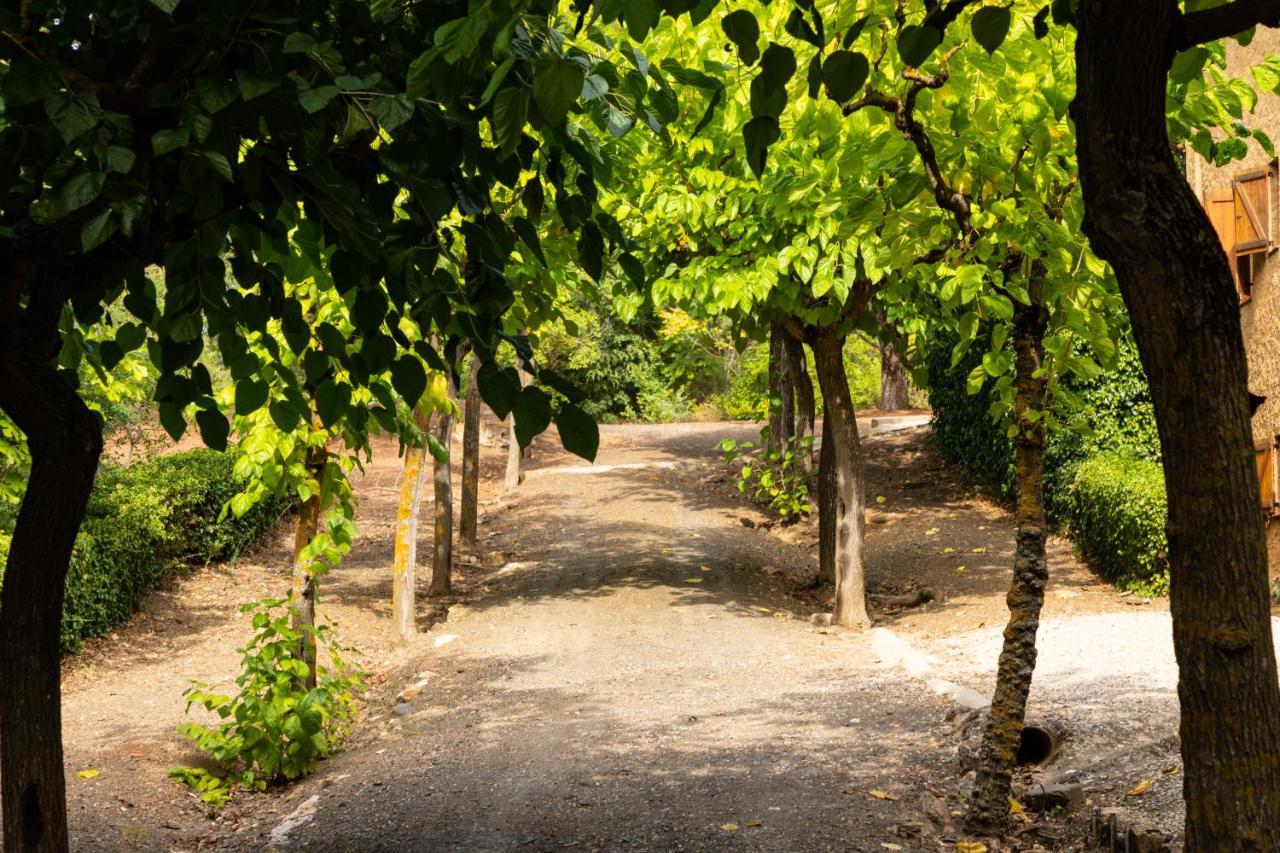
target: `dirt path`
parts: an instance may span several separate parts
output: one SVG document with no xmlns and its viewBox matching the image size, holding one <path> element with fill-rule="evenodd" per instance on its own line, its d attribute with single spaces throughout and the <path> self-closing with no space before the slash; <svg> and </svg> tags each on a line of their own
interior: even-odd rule
<svg viewBox="0 0 1280 853">
<path fill-rule="evenodd" d="M 940 600 L 911 612 L 877 611 L 875 617 L 929 672 L 886 653 L 882 634 L 852 635 L 818 628 L 808 619 L 825 604 L 805 587 L 815 570 L 813 526 L 774 527 L 730 487 L 713 447 L 720 437 L 751 438 L 742 425 L 690 424 L 658 427 L 605 427 L 598 464 L 589 467 L 541 442 L 526 482 L 512 500 L 497 500 L 502 449 L 485 449 L 481 548 L 511 557 L 500 569 L 460 562 L 454 600 L 420 603 L 421 639 L 404 648 L 388 642 L 391 526 L 398 468 L 393 449 L 380 447 L 359 486 L 361 538 L 346 565 L 325 582 L 321 608 L 366 655 L 375 674 L 368 709 L 351 746 L 312 778 L 279 792 L 240 798 L 212 821 L 184 790 L 164 777 L 169 766 L 198 760 L 174 730 L 184 718 L 181 693 L 190 677 L 225 685 L 234 675 L 247 626 L 236 605 L 281 590 L 287 581 L 287 531 L 251 560 L 194 574 L 155 596 L 139 618 L 70 661 L 64 705 L 71 812 L 77 850 L 135 850 L 722 849 L 829 850 L 937 849 L 936 836 L 922 813 L 922 795 L 932 792 L 959 806 L 949 702 L 927 683 L 934 675 L 988 691 L 997 653 L 1012 546 L 1011 519 L 927 450 L 923 430 L 870 438 L 869 588 L 890 593 L 929 585 Z M 1167 615 L 1158 603 L 1133 606 L 1079 567 L 1063 541 L 1055 541 L 1040 672 L 1033 705 L 1066 716 L 1076 735 L 1051 774 L 1074 772 L 1088 783 L 1093 803 L 1113 806 L 1140 777 L 1159 778 L 1152 795 L 1125 805 L 1172 827 L 1180 820 L 1176 777 L 1160 773 L 1176 761 L 1176 701 L 1169 678 Z M 396 703 L 399 688 L 424 678 L 428 687 L 409 703 Z"/>
</svg>

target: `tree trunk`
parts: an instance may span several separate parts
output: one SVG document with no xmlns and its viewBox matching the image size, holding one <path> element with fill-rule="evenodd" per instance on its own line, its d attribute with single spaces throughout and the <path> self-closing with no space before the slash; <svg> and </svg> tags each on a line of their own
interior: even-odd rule
<svg viewBox="0 0 1280 853">
<path fill-rule="evenodd" d="M 843 337 L 838 337 L 833 326 L 818 330 L 813 343 L 816 367 L 825 405 L 824 422 L 824 443 L 830 442 L 836 479 L 834 555 L 835 595 L 833 623 L 847 628 L 864 629 L 870 625 L 866 610 L 863 556 L 865 485 L 863 459 L 852 400 L 843 361 Z"/>
<path fill-rule="evenodd" d="M 392 609 L 393 625 L 396 635 L 403 640 L 411 638 L 416 632 L 416 548 L 418 536 L 418 521 L 429 452 L 425 439 L 425 433 L 430 430 L 430 418 L 418 417 L 418 424 L 424 433 L 424 442 L 421 447 L 406 447 L 397 510 L 393 570 Z"/>
<path fill-rule="evenodd" d="M 836 576 L 835 566 L 838 489 L 834 453 L 834 442 L 829 425 L 832 421 L 824 414 L 822 439 L 819 456 L 818 484 L 819 556 L 818 582 L 835 585 Z"/>
<path fill-rule="evenodd" d="M 1165 119 L 1166 78 L 1181 26 L 1178 4 L 1163 0 L 1132 0 L 1124 4 L 1091 0 L 1079 4 L 1077 48 L 1078 89 L 1071 113 L 1077 125 L 1081 182 L 1086 208 L 1084 228 L 1098 254 L 1113 265 L 1149 382 L 1161 444 L 1168 496 L 1168 552 L 1174 647 L 1178 664 L 1187 850 L 1231 849 L 1280 850 L 1280 695 L 1272 639 L 1267 560 L 1250 421 L 1246 362 L 1235 289 L 1220 242 L 1171 154 Z"/>
<path fill-rule="evenodd" d="M 801 453 L 800 460 L 801 469 L 807 477 L 813 471 L 813 453 L 812 440 L 815 434 L 816 406 L 813 385 L 807 369 L 807 362 L 803 344 L 792 336 L 784 332 L 784 340 L 787 353 L 787 365 L 789 369 L 789 383 L 795 396 L 794 434 L 797 440 L 797 452 Z"/>
<path fill-rule="evenodd" d="M 428 593 L 432 597 L 451 595 L 453 510 L 451 457 L 442 462 L 434 461 L 434 482 L 435 516 L 432 578 Z M 453 412 L 442 412 L 438 418 L 435 436 L 441 445 L 451 452 L 454 417 Z"/>
<path fill-rule="evenodd" d="M 508 456 L 505 479 L 505 490 L 509 491 L 517 488 L 522 482 L 524 477 L 523 468 L 524 452 L 520 446 L 516 435 L 514 414 L 507 418 L 508 437 L 509 441 Z M 527 383 L 527 373 L 517 365 L 517 370 L 522 389 Z"/>
<path fill-rule="evenodd" d="M 0 599 L 0 773 L 4 847 L 17 853 L 60 853 L 68 849 L 61 727 L 60 672 L 60 632 L 65 583 L 75 538 L 84 515 L 102 447 L 100 422 L 20 333 L 5 329 L 0 335 L 0 407 L 26 435 L 32 463 L 27 488 L 15 523 Z"/>
<path fill-rule="evenodd" d="M 967 822 L 978 831 L 999 831 L 1007 827 L 1010 791 L 1037 654 L 1036 637 L 1048 575 L 1046 556 L 1046 522 L 1043 503 L 1044 418 L 1030 414 L 1043 412 L 1046 386 L 1045 377 L 1035 375 L 1043 363 L 1043 340 L 1049 319 L 1043 304 L 1043 268 L 1036 264 L 1028 283 L 1031 306 L 1015 305 L 1014 325 L 1015 375 L 1014 417 L 1019 430 L 1015 444 L 1017 538 L 1013 575 L 1007 599 L 1010 615 L 999 660 L 996 685 L 979 755 L 979 763 Z"/>
<path fill-rule="evenodd" d="M 478 532 L 478 492 L 479 468 L 480 424 L 482 405 L 477 379 L 480 361 L 478 356 L 473 355 L 469 373 L 465 404 L 462 457 L 460 525 L 459 545 L 465 549 L 472 550 L 476 548 Z"/>
<path fill-rule="evenodd" d="M 315 558 L 305 552 L 318 533 L 324 498 L 323 492 L 324 470 L 328 456 L 327 449 L 323 446 L 309 448 L 306 463 L 308 473 L 318 484 L 317 492 L 299 506 L 295 529 L 295 545 L 292 580 L 291 627 L 300 634 L 300 657 L 308 666 L 309 670 L 304 686 L 309 690 L 316 686 L 316 662 L 315 612 L 318 589 L 318 575 Z"/>
<path fill-rule="evenodd" d="M 788 335 L 781 321 L 773 321 L 770 325 L 770 352 L 768 373 L 769 391 L 769 414 L 768 421 L 769 433 L 765 449 L 769 452 L 785 452 L 796 430 L 794 396 L 789 359 Z"/>
<path fill-rule="evenodd" d="M 878 408 L 884 411 L 894 411 L 907 408 L 909 404 L 907 372 L 894 342 L 883 342 L 879 345 L 881 356 L 881 387 Z"/>
</svg>

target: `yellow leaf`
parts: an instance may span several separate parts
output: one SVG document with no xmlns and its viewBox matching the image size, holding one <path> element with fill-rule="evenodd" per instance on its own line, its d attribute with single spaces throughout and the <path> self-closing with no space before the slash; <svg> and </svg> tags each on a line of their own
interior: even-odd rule
<svg viewBox="0 0 1280 853">
<path fill-rule="evenodd" d="M 987 849 L 986 845 L 980 842 L 956 842 L 955 847 L 956 853 L 987 853 Z"/>
<path fill-rule="evenodd" d="M 747 828 L 757 828 L 762 826 L 762 822 L 757 820 L 750 820 L 745 823 Z"/>
<path fill-rule="evenodd" d="M 1180 767 L 1177 765 L 1173 765 L 1166 768 L 1162 771 L 1164 775 L 1175 775 L 1180 772 Z"/>
<path fill-rule="evenodd" d="M 90 768 L 88 769 L 82 770 L 77 773 L 78 778 L 91 779 L 97 777 L 100 773 L 99 769 Z"/>
<path fill-rule="evenodd" d="M 983 554 L 987 552 L 987 547 L 983 546 L 973 548 L 973 553 L 979 554 Z"/>
<path fill-rule="evenodd" d="M 883 505 L 888 502 L 886 496 L 878 495 L 875 500 L 877 504 Z"/>
<path fill-rule="evenodd" d="M 720 827 L 723 831 L 730 832 L 735 832 L 739 830 L 739 826 L 737 823 L 729 822 L 721 825 Z"/>
<path fill-rule="evenodd" d="M 712 571 L 711 567 L 704 564 L 699 566 L 699 569 L 704 572 L 708 572 Z"/>
<path fill-rule="evenodd" d="M 1147 778 L 1142 780 L 1128 792 L 1128 796 L 1133 797 L 1141 796 L 1150 791 L 1154 784 L 1154 779 Z"/>
<path fill-rule="evenodd" d="M 1016 799 L 1011 796 L 1009 797 L 1010 807 L 1011 814 L 1024 814 L 1024 809 Z"/>
<path fill-rule="evenodd" d="M 703 579 L 700 577 L 692 577 L 690 578 L 686 578 L 684 582 L 694 584 L 699 584 L 703 582 Z"/>
<path fill-rule="evenodd" d="M 955 569 L 956 573 L 965 573 L 966 569 L 966 567 L 962 565 L 963 566 L 959 566 Z"/>
<path fill-rule="evenodd" d="M 873 790 L 868 793 L 873 797 L 884 800 L 895 801 L 899 799 L 899 795 L 894 793 L 882 790 Z"/>
<path fill-rule="evenodd" d="M 955 548 L 949 546 L 942 549 L 942 553 L 947 554 L 951 554 L 955 553 Z"/>
<path fill-rule="evenodd" d="M 925 536 L 932 536 L 936 535 L 940 532 L 938 527 L 934 527 L 926 531 Z"/>
</svg>

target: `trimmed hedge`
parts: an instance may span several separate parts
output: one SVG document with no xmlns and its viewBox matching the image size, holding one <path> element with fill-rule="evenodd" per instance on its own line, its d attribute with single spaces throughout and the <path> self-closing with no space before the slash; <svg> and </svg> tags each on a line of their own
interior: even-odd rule
<svg viewBox="0 0 1280 853">
<path fill-rule="evenodd" d="M 1132 341 L 1120 341 L 1116 368 L 1091 381 L 1072 380 L 1066 389 L 1077 396 L 1088 431 L 1056 430 L 1047 441 L 1045 456 L 1045 505 L 1050 519 L 1071 529 L 1081 551 L 1099 573 L 1123 586 L 1147 592 L 1161 592 L 1167 585 L 1167 567 L 1164 562 L 1165 497 L 1158 437 L 1146 379 Z M 950 365 L 953 341 L 940 341 L 929 350 L 927 363 L 934 436 L 939 451 L 950 460 L 963 464 L 1006 496 L 1014 495 L 1013 443 L 988 414 L 992 401 L 989 382 L 977 395 L 967 392 L 967 377 L 982 358 L 977 346 L 954 368 Z M 1108 483 L 1098 482 L 1119 471 L 1127 472 Z"/>
<path fill-rule="evenodd" d="M 218 522 L 223 505 L 238 491 L 231 456 L 208 450 L 198 450 L 167 456 L 126 468 L 108 463 L 100 467 L 84 520 L 76 540 L 67 579 L 62 625 L 62 647 L 65 653 L 76 650 L 85 638 L 102 634 L 127 620 L 168 573 L 176 569 L 229 559 L 251 546 L 273 527 L 284 506 L 278 502 L 263 502 L 238 519 L 230 516 Z M 0 533 L 0 581 L 10 538 Z"/>
<path fill-rule="evenodd" d="M 1123 587 L 1155 594 L 1166 593 L 1168 581 L 1167 544 L 1165 526 L 1167 510 L 1164 476 L 1159 463 L 1118 453 L 1102 453 L 1083 462 L 1078 466 L 1070 491 L 1070 527 L 1072 536 L 1082 554 L 1099 574 Z"/>
</svg>

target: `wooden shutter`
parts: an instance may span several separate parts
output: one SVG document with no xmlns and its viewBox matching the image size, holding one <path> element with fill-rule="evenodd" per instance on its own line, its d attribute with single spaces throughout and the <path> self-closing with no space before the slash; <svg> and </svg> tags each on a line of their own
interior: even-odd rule
<svg viewBox="0 0 1280 853">
<path fill-rule="evenodd" d="M 1226 253 L 1230 270 L 1238 292 L 1240 285 L 1236 251 L 1236 228 L 1235 193 L 1232 188 L 1208 190 L 1205 196 L 1205 209 Z"/>
<path fill-rule="evenodd" d="M 1272 220 L 1272 199 L 1274 172 L 1272 167 L 1239 175 L 1233 181 L 1233 195 L 1235 230 L 1234 241 L 1234 251 L 1237 256 L 1268 252 L 1273 245 Z"/>
<path fill-rule="evenodd" d="M 1260 487 L 1260 502 L 1262 507 L 1270 513 L 1274 513 L 1276 506 L 1276 491 L 1274 461 L 1275 453 L 1275 445 L 1270 445 L 1255 450 L 1255 459 Z"/>
</svg>

